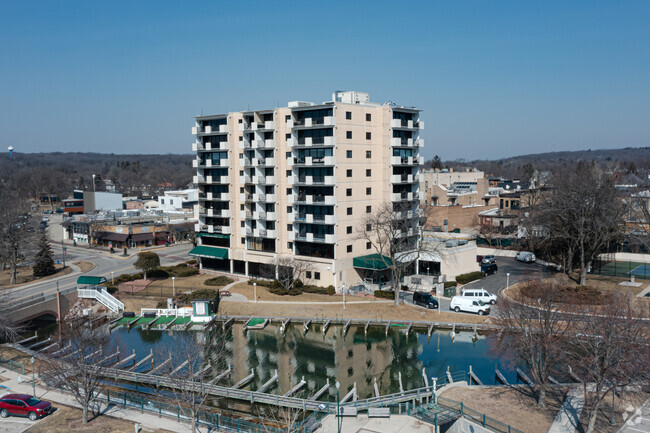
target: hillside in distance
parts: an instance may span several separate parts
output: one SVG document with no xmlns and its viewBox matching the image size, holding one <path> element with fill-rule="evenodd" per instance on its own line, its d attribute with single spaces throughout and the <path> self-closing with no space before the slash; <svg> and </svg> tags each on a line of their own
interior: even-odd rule
<svg viewBox="0 0 650 433">
<path fill-rule="evenodd" d="M 650 168 L 650 147 L 635 148 L 607 149 L 551 152 L 516 156 L 494 160 L 466 160 L 460 159 L 444 163 L 452 168 L 469 167 L 476 167 L 488 173 L 505 177 L 520 177 L 524 165 L 531 164 L 538 170 L 548 170 L 552 172 L 573 167 L 580 161 L 587 162 L 594 162 L 600 165 L 603 169 L 614 170 L 645 171 Z"/>
<path fill-rule="evenodd" d="M 72 153 L 52 152 L 50 153 L 14 153 L 11 159 L 8 153 L 0 155 L 0 185 L 32 197 L 47 193 L 63 196 L 67 196 L 73 189 L 92 189 L 93 174 L 96 179 L 110 180 L 114 182 L 118 191 L 128 195 L 136 195 L 145 190 L 151 195 L 161 189 L 183 189 L 191 182 L 196 170 L 192 168 L 192 160 L 197 156 L 189 154 L 131 154 L 125 155 L 76 152 Z"/>
</svg>

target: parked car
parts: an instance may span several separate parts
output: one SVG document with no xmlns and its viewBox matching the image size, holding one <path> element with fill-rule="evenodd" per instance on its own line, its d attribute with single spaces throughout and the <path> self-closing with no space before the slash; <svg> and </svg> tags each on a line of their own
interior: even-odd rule
<svg viewBox="0 0 650 433">
<path fill-rule="evenodd" d="M 516 256 L 516 260 L 521 261 L 525 263 L 533 263 L 537 260 L 534 254 L 530 252 L 524 251 L 519 251 Z"/>
<path fill-rule="evenodd" d="M 50 413 L 52 409 L 51 403 L 46 401 L 42 401 L 33 396 L 25 394 L 9 394 L 0 398 L 0 416 L 5 418 L 11 415 L 16 416 L 27 417 L 33 421 Z"/>
<path fill-rule="evenodd" d="M 439 303 L 430 293 L 418 292 L 417 291 L 413 293 L 413 300 L 414 304 L 418 305 L 423 306 L 430 309 L 439 309 Z"/>
<path fill-rule="evenodd" d="M 495 304 L 497 300 L 497 296 L 488 292 L 488 291 L 482 288 L 480 289 L 472 289 L 469 288 L 461 290 L 461 296 L 467 297 L 469 298 L 481 300 L 484 304 Z"/>
<path fill-rule="evenodd" d="M 54 212 L 51 210 L 45 210 L 41 213 L 46 214 L 51 214 Z"/>
<path fill-rule="evenodd" d="M 482 264 L 481 267 L 481 272 L 486 276 L 491 275 L 497 273 L 498 269 L 498 265 L 495 263 L 491 263 L 487 264 Z"/>
<path fill-rule="evenodd" d="M 490 307 L 484 304 L 483 301 L 468 297 L 462 296 L 454 296 L 450 303 L 450 310 L 453 310 L 457 312 L 463 311 L 472 313 L 476 313 L 480 315 L 486 315 L 490 313 Z"/>
<path fill-rule="evenodd" d="M 495 263 L 496 261 L 496 257 L 493 255 L 484 255 L 481 261 L 482 264 L 486 264 Z"/>
</svg>

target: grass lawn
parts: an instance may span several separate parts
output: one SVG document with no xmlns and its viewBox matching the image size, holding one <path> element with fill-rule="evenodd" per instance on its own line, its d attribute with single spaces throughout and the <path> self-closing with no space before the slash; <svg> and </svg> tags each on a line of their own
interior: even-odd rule
<svg viewBox="0 0 650 433">
<path fill-rule="evenodd" d="M 81 409 L 71 407 L 58 404 L 54 404 L 56 411 L 41 420 L 27 430 L 26 433 L 66 433 L 74 431 L 85 431 L 95 433 L 114 433 L 133 432 L 135 423 L 133 422 L 105 415 L 92 418 L 92 414 L 89 414 L 90 421 L 85 425 L 81 423 L 82 413 Z M 165 433 L 170 433 L 170 430 L 162 430 L 158 429 L 154 430 L 140 427 L 142 432 Z"/>
<path fill-rule="evenodd" d="M 179 294 L 186 293 L 201 289 L 212 289 L 216 290 L 221 287 L 215 286 L 209 286 L 203 283 L 207 280 L 214 277 L 215 275 L 203 274 L 186 277 L 177 277 L 173 282 L 171 277 L 165 279 L 152 281 L 147 287 L 147 288 L 135 294 L 138 296 L 148 296 L 165 298 L 173 297 L 173 293 Z"/>
<path fill-rule="evenodd" d="M 527 388 L 514 388 L 502 387 L 486 388 L 458 387 L 446 390 L 440 395 L 458 402 L 462 401 L 468 408 L 475 410 L 501 422 L 528 433 L 547 433 L 561 405 L 567 390 L 554 387 L 547 397 L 547 408 L 537 408 L 536 401 L 528 392 Z"/>
<path fill-rule="evenodd" d="M 606 394 L 597 416 L 596 427 L 596 431 L 604 433 L 616 433 L 622 426 L 629 417 L 633 415 L 638 408 L 650 397 L 650 393 L 640 392 L 631 392 L 617 393 L 615 401 L 614 424 L 611 424 L 611 418 L 612 398 L 611 393 Z M 586 432 L 588 420 L 586 411 L 583 412 L 580 420 Z"/>
<path fill-rule="evenodd" d="M 58 265 L 54 265 L 57 271 L 53 274 L 46 277 L 36 278 L 33 275 L 33 266 L 25 266 L 17 268 L 17 284 L 10 285 L 11 277 L 11 270 L 9 269 L 0 272 L 0 289 L 5 289 L 18 287 L 25 284 L 42 281 L 63 276 L 72 273 L 72 270 L 69 266 L 64 269 L 62 264 Z"/>
</svg>

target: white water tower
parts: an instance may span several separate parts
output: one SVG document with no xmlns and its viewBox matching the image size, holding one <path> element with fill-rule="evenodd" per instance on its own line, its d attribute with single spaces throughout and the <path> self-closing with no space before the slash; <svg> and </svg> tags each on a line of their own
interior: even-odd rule
<svg viewBox="0 0 650 433">
<path fill-rule="evenodd" d="M 13 156 L 13 152 L 14 148 L 13 146 L 9 146 L 8 149 L 8 150 L 10 154 L 10 158 L 14 157 Z"/>
</svg>

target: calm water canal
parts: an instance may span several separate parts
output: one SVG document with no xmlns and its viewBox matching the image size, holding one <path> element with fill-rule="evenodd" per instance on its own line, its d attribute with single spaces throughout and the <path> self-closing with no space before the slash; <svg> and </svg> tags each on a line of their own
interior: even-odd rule
<svg viewBox="0 0 650 433">
<path fill-rule="evenodd" d="M 359 399 L 374 396 L 373 382 L 376 377 L 381 395 L 399 391 L 399 372 L 405 390 L 423 386 L 422 367 L 429 378 L 433 376 L 444 376 L 448 366 L 451 372 L 468 371 L 470 366 L 485 384 L 494 384 L 494 368 L 496 363 L 509 381 L 515 382 L 516 374 L 513 368 L 500 360 L 491 349 L 496 335 L 481 336 L 472 342 L 472 332 L 459 332 L 452 342 L 450 331 L 435 331 L 429 340 L 425 331 L 412 330 L 407 337 L 404 329 L 391 328 L 387 337 L 383 328 L 369 328 L 367 337 L 362 327 L 351 327 L 345 336 L 340 326 L 331 326 L 323 336 L 321 325 L 312 325 L 307 335 L 303 333 L 302 324 L 290 325 L 283 336 L 278 325 L 270 325 L 262 330 L 244 331 L 242 324 L 235 324 L 227 333 L 229 360 L 233 370 L 231 384 L 250 374 L 252 368 L 256 378 L 245 389 L 257 389 L 278 371 L 279 377 L 278 385 L 272 392 L 283 395 L 303 378 L 307 383 L 302 395 L 309 396 L 322 387 L 329 377 L 331 395 L 335 395 L 334 383 L 339 380 L 342 392 L 351 389 L 356 381 Z M 162 347 L 169 347 L 179 339 L 196 338 L 203 339 L 199 332 L 145 330 L 138 327 L 133 329 L 119 328 L 112 331 L 111 339 L 120 346 L 123 354 L 135 350 L 138 360 Z M 204 352 L 196 356 L 206 357 Z M 149 368 L 142 366 L 142 372 Z"/>
</svg>

